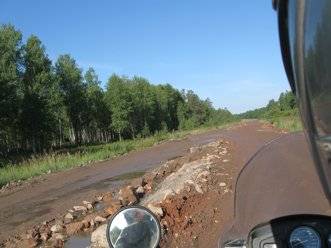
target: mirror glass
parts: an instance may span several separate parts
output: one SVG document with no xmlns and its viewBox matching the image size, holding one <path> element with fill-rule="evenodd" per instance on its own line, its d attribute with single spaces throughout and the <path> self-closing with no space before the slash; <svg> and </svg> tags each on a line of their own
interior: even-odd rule
<svg viewBox="0 0 331 248">
<path fill-rule="evenodd" d="M 142 207 L 136 206 L 124 209 L 117 213 L 108 224 L 107 232 L 107 236 L 110 247 L 115 248 L 129 248 L 133 247 L 150 248 L 156 248 L 159 242 L 161 232 L 159 223 L 156 217 L 148 210 Z"/>
</svg>

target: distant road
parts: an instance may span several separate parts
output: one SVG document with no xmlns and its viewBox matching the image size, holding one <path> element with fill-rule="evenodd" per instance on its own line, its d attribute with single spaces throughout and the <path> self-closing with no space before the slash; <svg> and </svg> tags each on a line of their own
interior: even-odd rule
<svg viewBox="0 0 331 248">
<path fill-rule="evenodd" d="M 138 171 L 145 171 L 157 167 L 163 162 L 176 157 L 184 155 L 190 147 L 201 145 L 223 138 L 231 140 L 235 145 L 236 161 L 243 165 L 254 153 L 259 148 L 271 140 L 281 135 L 273 129 L 265 127 L 257 121 L 251 121 L 227 130 L 215 130 L 200 134 L 191 135 L 182 140 L 176 141 L 169 141 L 141 151 L 130 152 L 129 154 L 107 161 L 84 167 L 80 167 L 65 171 L 43 176 L 35 182 L 24 186 L 16 190 L 0 195 L 0 241 L 6 238 L 10 235 L 24 231 L 30 227 L 43 221 L 50 219 L 75 205 L 80 204 L 82 200 L 90 199 L 92 197 L 101 192 L 116 190 L 124 182 L 114 180 L 114 177 L 121 176 L 125 176 Z"/>
</svg>

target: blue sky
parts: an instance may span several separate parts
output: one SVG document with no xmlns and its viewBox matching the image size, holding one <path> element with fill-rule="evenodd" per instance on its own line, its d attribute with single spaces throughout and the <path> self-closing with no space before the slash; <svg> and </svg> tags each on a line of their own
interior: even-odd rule
<svg viewBox="0 0 331 248">
<path fill-rule="evenodd" d="M 145 77 L 154 83 L 169 83 L 179 89 L 191 89 L 204 98 L 209 97 L 216 107 L 227 107 L 230 111 L 237 113 L 263 106 L 272 98 L 277 98 L 281 92 L 289 89 L 283 68 L 279 49 L 276 16 L 271 6 L 271 0 L 256 0 L 252 1 L 242 0 L 114 0 L 0 0 L 0 23 L 11 23 L 21 30 L 25 39 L 32 34 L 37 35 L 43 42 L 50 58 L 55 61 L 60 54 L 70 53 L 82 69 L 93 66 L 104 84 L 112 73 L 130 76 L 137 75 Z"/>
</svg>

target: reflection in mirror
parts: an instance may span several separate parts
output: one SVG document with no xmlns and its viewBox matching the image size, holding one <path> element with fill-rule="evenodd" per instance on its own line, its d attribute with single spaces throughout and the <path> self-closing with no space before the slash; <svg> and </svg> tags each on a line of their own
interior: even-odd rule
<svg viewBox="0 0 331 248">
<path fill-rule="evenodd" d="M 107 233 L 107 237 L 110 247 L 115 248 L 131 248 L 135 247 L 148 248 L 156 248 L 159 242 L 161 232 L 159 223 L 157 219 L 150 211 L 145 208 L 139 206 L 136 206 L 123 209 L 115 215 L 108 224 Z"/>
</svg>

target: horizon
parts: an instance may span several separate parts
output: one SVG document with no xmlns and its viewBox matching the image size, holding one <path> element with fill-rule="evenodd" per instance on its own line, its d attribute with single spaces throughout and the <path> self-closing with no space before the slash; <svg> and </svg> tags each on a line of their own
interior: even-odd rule
<svg viewBox="0 0 331 248">
<path fill-rule="evenodd" d="M 12 1 L 5 0 L 3 6 L 4 13 L 0 18 L 0 24 L 11 24 L 23 33 L 23 41 L 33 34 L 39 37 L 46 49 L 47 54 L 54 64 L 60 54 L 70 54 L 76 61 L 79 67 L 86 71 L 88 67 L 94 67 L 104 88 L 110 75 L 115 74 L 131 77 L 135 75 L 144 77 L 154 84 L 168 83 L 178 89 L 192 90 L 203 99 L 210 98 L 215 108 L 226 108 L 235 114 L 265 106 L 272 99 L 278 99 L 279 94 L 289 89 L 282 63 L 278 40 L 278 34 L 276 16 L 269 1 L 259 1 L 252 3 L 237 1 L 222 4 L 215 1 L 205 3 L 184 1 L 180 3 L 173 1 L 165 3 L 160 0 L 135 3 L 124 1 L 120 3 L 102 1 L 95 4 L 79 5 L 80 11 L 75 8 L 75 1 L 68 3 L 62 0 L 56 3 L 48 3 L 41 1 L 34 1 L 35 5 L 30 3 L 20 3 L 16 0 Z M 86 18 L 84 10 L 91 15 Z M 106 17 L 107 9 L 110 15 Z M 61 32 L 57 32 L 59 28 L 61 25 Z M 65 5 L 65 11 L 61 8 Z M 41 18 L 46 22 L 40 22 Z"/>
</svg>

